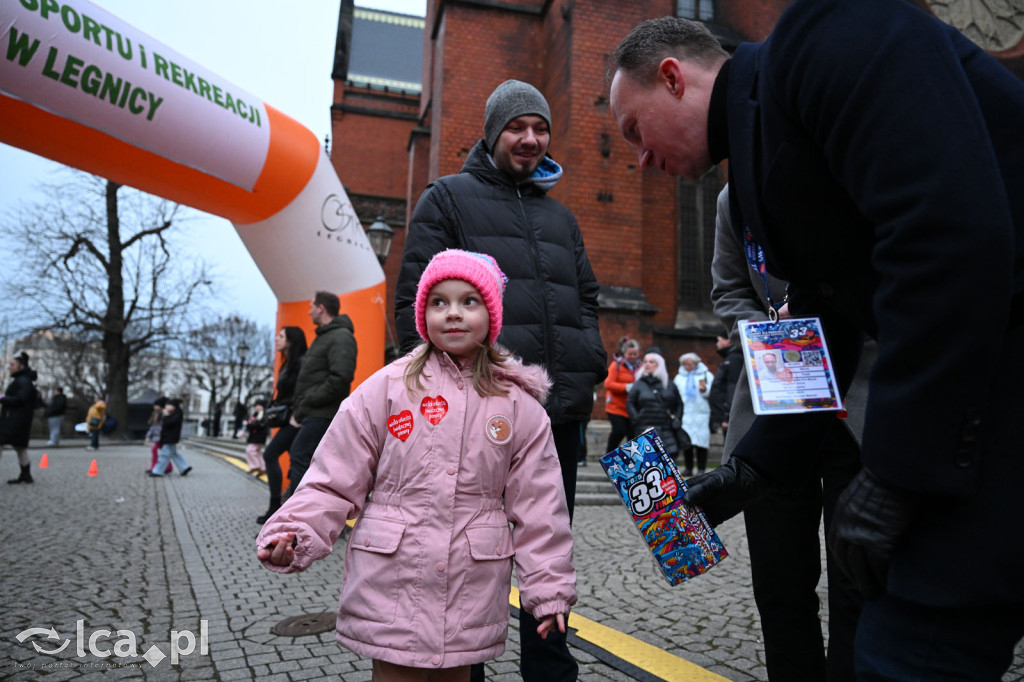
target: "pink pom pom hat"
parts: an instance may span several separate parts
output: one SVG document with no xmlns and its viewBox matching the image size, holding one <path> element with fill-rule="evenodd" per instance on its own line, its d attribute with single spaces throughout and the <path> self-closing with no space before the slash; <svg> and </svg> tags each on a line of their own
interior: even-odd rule
<svg viewBox="0 0 1024 682">
<path fill-rule="evenodd" d="M 458 279 L 472 284 L 480 293 L 489 314 L 488 344 L 493 345 L 501 330 L 503 313 L 502 298 L 508 279 L 501 270 L 494 258 L 486 254 L 454 249 L 438 252 L 427 265 L 420 279 L 415 304 L 415 316 L 417 331 L 424 340 L 428 340 L 425 316 L 427 297 L 431 289 L 438 283 L 447 279 Z"/>
</svg>

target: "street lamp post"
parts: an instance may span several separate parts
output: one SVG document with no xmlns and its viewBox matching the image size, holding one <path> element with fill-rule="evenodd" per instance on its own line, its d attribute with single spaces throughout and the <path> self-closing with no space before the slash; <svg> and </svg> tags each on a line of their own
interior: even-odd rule
<svg viewBox="0 0 1024 682">
<path fill-rule="evenodd" d="M 382 266 L 386 260 L 389 253 L 392 239 L 394 235 L 394 230 L 384 222 L 383 216 L 378 215 L 373 223 L 367 228 L 366 232 L 371 248 Z"/>
</svg>

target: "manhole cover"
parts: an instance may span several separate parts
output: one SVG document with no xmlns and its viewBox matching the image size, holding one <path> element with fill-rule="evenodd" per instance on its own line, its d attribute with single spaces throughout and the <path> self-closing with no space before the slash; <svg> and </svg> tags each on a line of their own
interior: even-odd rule
<svg viewBox="0 0 1024 682">
<path fill-rule="evenodd" d="M 286 619 L 273 626 L 271 632 L 276 635 L 281 636 L 295 637 L 319 634 L 333 630 L 336 625 L 336 613 L 324 612 L 323 613 L 305 614 Z"/>
</svg>

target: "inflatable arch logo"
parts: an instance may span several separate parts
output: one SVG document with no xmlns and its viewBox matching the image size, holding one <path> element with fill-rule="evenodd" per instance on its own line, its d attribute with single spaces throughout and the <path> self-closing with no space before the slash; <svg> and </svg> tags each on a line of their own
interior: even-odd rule
<svg viewBox="0 0 1024 682">
<path fill-rule="evenodd" d="M 382 271 L 341 184 L 314 134 L 301 124 L 86 0 L 0 0 L 0 141 L 4 143 L 231 220 L 278 301 L 277 326 L 302 326 L 311 342 L 314 330 L 306 312 L 315 290 L 333 291 L 342 299 L 342 310 L 352 318 L 359 348 L 355 385 L 383 366 L 386 282 Z"/>
</svg>

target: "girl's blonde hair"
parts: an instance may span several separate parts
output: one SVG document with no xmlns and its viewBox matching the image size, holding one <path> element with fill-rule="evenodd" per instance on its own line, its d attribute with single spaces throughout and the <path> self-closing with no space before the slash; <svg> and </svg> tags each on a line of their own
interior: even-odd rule
<svg viewBox="0 0 1024 682">
<path fill-rule="evenodd" d="M 512 356 L 506 349 L 485 343 L 479 343 L 480 351 L 477 355 L 474 365 L 472 379 L 475 390 L 482 397 L 507 395 L 509 391 L 505 383 L 492 371 L 495 367 L 503 369 Z M 421 379 L 424 375 L 426 362 L 437 347 L 428 340 L 420 347 L 406 367 L 404 379 L 407 390 L 411 393 L 424 390 Z"/>
</svg>

